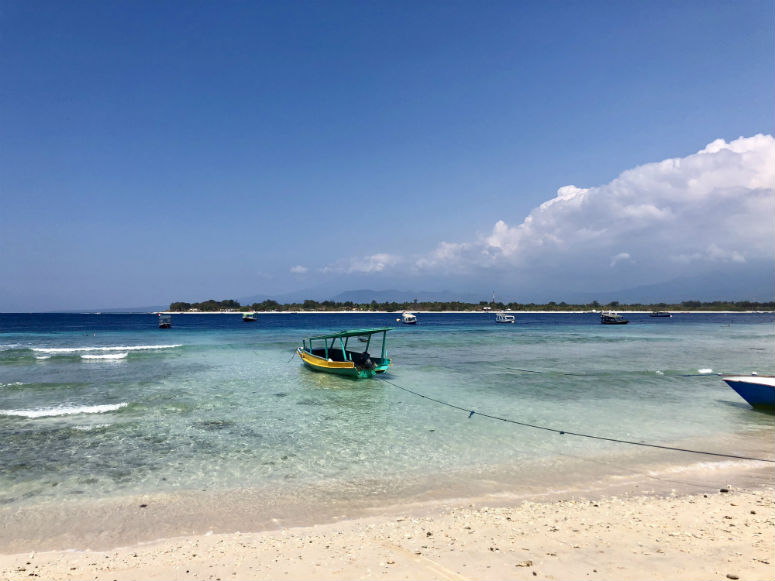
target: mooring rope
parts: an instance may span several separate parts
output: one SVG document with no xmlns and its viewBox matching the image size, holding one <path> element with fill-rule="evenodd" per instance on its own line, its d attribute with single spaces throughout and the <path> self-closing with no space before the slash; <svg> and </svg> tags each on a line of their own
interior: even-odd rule
<svg viewBox="0 0 775 581">
<path fill-rule="evenodd" d="M 401 390 L 421 398 L 467 413 L 469 419 L 475 415 L 530 428 L 552 432 L 562 435 L 568 435 L 604 441 L 682 452 L 720 457 L 771 463 L 775 463 L 775 460 L 715 452 L 668 446 L 657 444 L 613 438 L 557 429 L 492 415 L 470 409 L 437 399 L 428 396 L 399 385 L 381 376 L 381 380 Z"/>
<path fill-rule="evenodd" d="M 534 370 L 510 367 L 506 367 L 505 369 L 524 373 L 545 374 L 569 376 L 582 377 L 592 377 L 594 374 L 578 373 L 572 373 L 557 371 Z M 714 372 L 690 374 L 679 374 L 655 372 L 666 377 L 711 377 L 724 375 L 721 373 Z"/>
<path fill-rule="evenodd" d="M 588 374 L 580 374 L 563 372 L 551 371 L 532 370 L 517 368 L 510 367 L 506 367 L 506 369 L 527 373 L 543 374 L 545 373 L 550 374 L 570 376 L 585 376 Z"/>
</svg>

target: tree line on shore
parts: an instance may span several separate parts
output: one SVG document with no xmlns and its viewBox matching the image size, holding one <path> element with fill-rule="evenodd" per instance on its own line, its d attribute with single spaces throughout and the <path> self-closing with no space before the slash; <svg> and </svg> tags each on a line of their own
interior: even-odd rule
<svg viewBox="0 0 775 581">
<path fill-rule="evenodd" d="M 276 311 L 358 311 L 362 312 L 385 311 L 390 312 L 413 311 L 471 311 L 494 310 L 529 311 L 590 311 L 597 310 L 656 311 L 775 311 L 775 302 L 733 301 L 718 301 L 706 302 L 695 300 L 683 301 L 679 303 L 622 303 L 615 301 L 604 304 L 594 301 L 584 304 L 573 304 L 551 301 L 544 304 L 511 302 L 507 303 L 482 301 L 477 304 L 454 301 L 379 302 L 374 300 L 369 303 L 306 300 L 299 303 L 282 304 L 270 299 L 248 305 L 242 305 L 236 300 L 226 300 L 218 301 L 212 299 L 195 303 L 181 302 L 171 302 L 169 310 L 176 312 L 198 311 L 203 312 L 238 311 L 244 312 L 249 311 L 269 312 Z"/>
</svg>

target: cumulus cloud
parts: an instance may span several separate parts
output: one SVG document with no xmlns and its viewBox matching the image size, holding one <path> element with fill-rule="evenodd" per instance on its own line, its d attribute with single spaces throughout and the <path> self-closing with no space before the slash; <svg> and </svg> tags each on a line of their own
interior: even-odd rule
<svg viewBox="0 0 775 581">
<path fill-rule="evenodd" d="M 775 138 L 766 134 L 729 141 L 717 139 L 693 155 L 647 164 L 625 171 L 608 184 L 583 188 L 570 185 L 559 188 L 555 196 L 541 204 L 520 222 L 511 223 L 505 217 L 496 221 L 491 232 L 472 240 L 440 242 L 432 251 L 408 258 L 385 253 L 341 261 L 325 268 L 323 272 L 346 273 L 446 274 L 467 275 L 499 270 L 524 279 L 531 275 L 564 278 L 616 277 L 628 272 L 641 280 L 610 279 L 622 286 L 686 274 L 691 268 L 774 258 L 775 242 Z"/>
<path fill-rule="evenodd" d="M 510 225 L 504 220 L 498 220 L 489 235 L 470 243 L 441 243 L 433 252 L 417 261 L 421 267 L 441 266 L 443 262 L 474 260 L 482 266 L 481 257 L 487 257 L 486 263 L 514 266 L 534 266 L 548 262 L 569 268 L 595 262 L 616 266 L 625 262 L 642 264 L 659 263 L 666 259 L 674 264 L 697 262 L 741 262 L 773 256 L 775 228 L 775 141 L 772 136 L 757 135 L 728 142 L 718 139 L 693 155 L 644 165 L 626 171 L 606 185 L 587 188 L 564 186 L 557 191 L 557 195 L 532 211 L 521 223 Z M 624 245 L 628 252 L 615 252 Z"/>
<path fill-rule="evenodd" d="M 290 272 L 294 274 L 303 274 L 307 273 L 309 269 L 306 267 L 302 265 L 296 265 L 296 266 L 291 267 Z"/>
</svg>

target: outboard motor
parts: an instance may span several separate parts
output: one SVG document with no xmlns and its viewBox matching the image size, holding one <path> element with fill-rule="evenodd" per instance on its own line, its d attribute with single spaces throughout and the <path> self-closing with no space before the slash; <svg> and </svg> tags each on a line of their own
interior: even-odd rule
<svg viewBox="0 0 775 581">
<path fill-rule="evenodd" d="M 360 354 L 353 354 L 352 359 L 356 366 L 360 369 L 368 370 L 372 370 L 377 366 L 371 359 L 369 353 L 365 352 Z"/>
</svg>

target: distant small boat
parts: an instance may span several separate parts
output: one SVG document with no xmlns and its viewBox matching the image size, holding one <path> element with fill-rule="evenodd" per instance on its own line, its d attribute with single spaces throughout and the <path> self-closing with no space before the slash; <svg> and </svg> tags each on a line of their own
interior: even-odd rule
<svg viewBox="0 0 775 581">
<path fill-rule="evenodd" d="M 650 317 L 668 318 L 672 317 L 672 313 L 665 311 L 653 311 L 650 313 Z"/>
<path fill-rule="evenodd" d="M 625 319 L 619 314 L 613 311 L 602 311 L 601 314 L 601 324 L 607 324 L 611 325 L 614 324 L 626 324 L 630 322 L 626 319 Z"/>
<path fill-rule="evenodd" d="M 770 411 L 775 411 L 775 376 L 757 375 L 722 375 L 722 379 L 747 402 L 753 407 L 757 409 L 762 409 Z"/>
<path fill-rule="evenodd" d="M 515 317 L 513 314 L 509 314 L 502 312 L 497 312 L 496 315 L 496 323 L 515 323 Z"/>
<path fill-rule="evenodd" d="M 256 313 L 254 312 L 247 312 L 243 314 L 242 318 L 243 322 L 256 322 L 257 320 Z"/>
<path fill-rule="evenodd" d="M 356 379 L 372 377 L 375 373 L 384 373 L 388 368 L 391 362 L 386 353 L 386 334 L 391 328 L 349 330 L 306 338 L 297 349 L 297 353 L 306 367 L 312 370 L 351 377 Z M 360 343 L 366 343 L 360 347 L 362 351 L 355 350 L 349 347 L 348 342 L 352 337 L 356 337 Z M 371 356 L 368 349 L 372 345 L 376 346 L 380 351 L 380 357 Z M 372 339 L 374 335 L 381 336 L 381 341 Z"/>
<path fill-rule="evenodd" d="M 171 328 L 171 315 L 167 314 L 159 314 L 158 327 L 161 329 Z"/>
<path fill-rule="evenodd" d="M 410 312 L 404 312 L 402 313 L 401 322 L 404 324 L 408 324 L 413 325 L 417 323 L 417 316 Z"/>
</svg>

